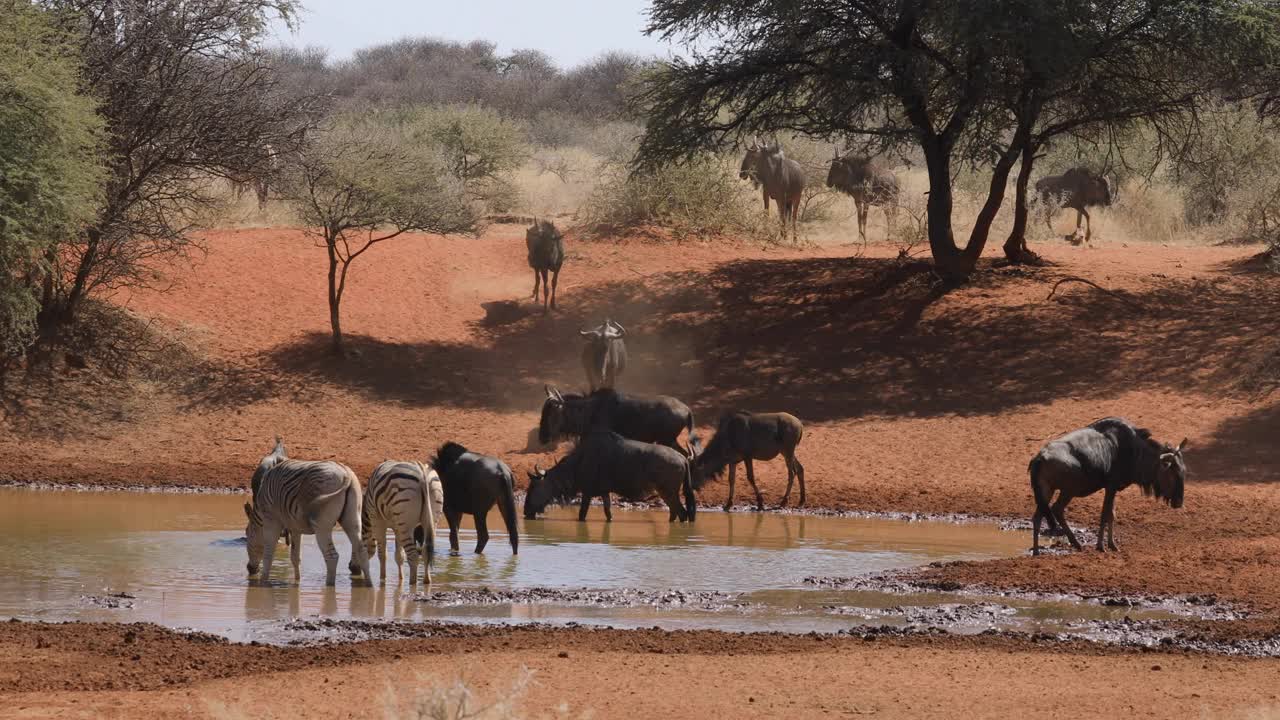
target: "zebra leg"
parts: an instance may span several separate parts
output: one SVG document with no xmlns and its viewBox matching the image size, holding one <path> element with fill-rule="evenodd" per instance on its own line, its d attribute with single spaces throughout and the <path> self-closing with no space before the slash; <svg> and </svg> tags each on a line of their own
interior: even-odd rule
<svg viewBox="0 0 1280 720">
<path fill-rule="evenodd" d="M 477 536 L 477 544 L 475 550 L 477 554 L 482 553 L 489 539 L 489 533 L 487 529 L 487 508 L 482 512 L 478 512 L 474 514 L 474 520 Z"/>
<path fill-rule="evenodd" d="M 749 457 L 744 460 L 747 478 L 755 494 L 756 500 L 756 510 L 761 513 L 764 509 L 762 496 L 755 481 L 752 461 Z"/>
<path fill-rule="evenodd" d="M 735 488 L 736 470 L 736 462 L 729 463 L 728 480 L 728 497 L 723 507 L 724 512 L 731 512 Z"/>
<path fill-rule="evenodd" d="M 384 527 L 379 535 L 375 537 L 376 550 L 380 569 L 380 578 L 381 584 L 385 585 L 387 581 L 387 562 L 386 558 L 387 550 L 386 531 Z"/>
<path fill-rule="evenodd" d="M 300 556 L 301 552 L 301 545 L 302 533 L 293 531 L 290 535 L 290 557 L 294 572 L 295 581 L 300 583 L 301 579 L 301 560 Z"/>
<path fill-rule="evenodd" d="M 339 554 L 332 540 L 332 532 L 331 528 L 315 527 L 315 535 L 317 544 L 326 563 L 326 587 L 336 586 L 336 571 L 339 559 Z"/>
<path fill-rule="evenodd" d="M 445 509 L 446 520 L 449 527 L 449 531 L 451 554 L 456 556 L 460 554 L 458 530 L 461 522 L 462 513 L 459 511 Z"/>
<path fill-rule="evenodd" d="M 261 568 L 259 574 L 259 583 L 264 585 L 268 584 L 275 551 L 282 529 L 279 525 L 275 524 L 264 523 L 261 529 L 262 536 L 265 541 Z"/>
<path fill-rule="evenodd" d="M 419 550 L 413 539 L 412 532 L 404 533 L 399 528 L 395 532 L 397 561 L 398 568 L 402 555 L 407 559 L 409 574 L 409 585 L 411 589 L 416 587 L 419 556 Z"/>
</svg>

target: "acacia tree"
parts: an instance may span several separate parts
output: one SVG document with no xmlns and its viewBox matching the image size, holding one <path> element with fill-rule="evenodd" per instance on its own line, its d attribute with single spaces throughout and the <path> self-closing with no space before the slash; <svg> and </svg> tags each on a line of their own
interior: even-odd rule
<svg viewBox="0 0 1280 720">
<path fill-rule="evenodd" d="M 154 276 L 156 263 L 184 255 L 192 249 L 198 211 L 217 203 L 209 181 L 212 176 L 238 177 L 260 173 L 270 163 L 267 148 L 284 153 L 296 142 L 307 121 L 307 102 L 286 97 L 258 47 L 273 16 L 292 22 L 298 5 L 292 0 L 42 0 L 40 4 L 64 18 L 69 29 L 83 38 L 80 48 L 85 87 L 97 100 L 107 127 L 104 150 L 108 172 L 101 203 L 94 218 L 60 244 L 43 300 L 42 319 L 52 326 L 71 321 L 84 299 L 94 291 L 145 284 Z"/>
<path fill-rule="evenodd" d="M 475 232 L 479 215 L 467 200 L 461 183 L 451 178 L 437 154 L 430 147 L 411 141 L 404 128 L 366 118 L 343 117 L 305 146 L 291 163 L 285 191 L 319 245 L 326 249 L 328 260 L 328 301 L 334 354 L 344 352 L 340 308 L 351 263 L 376 245 L 414 231 L 442 234 Z"/>
<path fill-rule="evenodd" d="M 24 0 L 0 0 L 0 74 L 0 357 L 22 354 L 35 337 L 39 284 L 48 271 L 47 256 L 61 236 L 75 232 L 94 212 L 103 175 L 98 148 L 102 124 L 95 112 L 93 99 L 79 93 L 79 61 L 75 37 L 57 29 L 48 14 Z"/>
<path fill-rule="evenodd" d="M 649 119 L 636 161 L 637 168 L 684 159 L 754 133 L 787 130 L 825 138 L 863 136 L 887 148 L 915 145 L 922 151 L 929 177 L 928 238 L 938 272 L 959 280 L 974 270 L 1004 197 L 1010 172 L 1044 130 L 1043 109 L 1089 96 L 1092 81 L 1104 80 L 1099 104 L 1124 84 L 1124 55 L 1142 55 L 1152 46 L 1175 52 L 1179 40 L 1209 41 L 1243 5 L 1267 5 L 1270 0 L 1120 0 L 1114 3 L 1079 2 L 1074 14 L 1063 15 L 1034 0 L 654 0 L 648 31 L 670 40 L 710 47 L 673 61 L 654 74 L 637 100 Z M 979 159 L 991 165 L 990 187 L 964 247 L 957 244 L 952 225 L 952 174 L 956 161 Z M 1104 29 L 1107 40 L 1092 51 L 1105 56 L 1112 72 L 1080 75 L 1080 57 L 1056 57 L 1062 35 L 1072 36 L 1078 22 Z M 1195 81 L 1205 79 L 1213 66 L 1178 61 L 1182 54 L 1149 61 L 1165 60 Z M 1114 32 L 1128 16 L 1140 20 L 1129 32 Z"/>
</svg>

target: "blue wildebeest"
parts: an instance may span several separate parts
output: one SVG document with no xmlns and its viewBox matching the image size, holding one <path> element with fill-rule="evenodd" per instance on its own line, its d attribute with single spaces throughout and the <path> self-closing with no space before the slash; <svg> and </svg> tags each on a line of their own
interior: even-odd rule
<svg viewBox="0 0 1280 720">
<path fill-rule="evenodd" d="M 488 541 L 487 515 L 496 503 L 507 530 L 513 554 L 518 554 L 518 532 L 513 478 L 510 468 L 499 459 L 470 452 L 458 443 L 446 442 L 438 451 L 431 465 L 440 476 L 444 495 L 444 514 L 449 527 L 451 552 L 459 553 L 458 531 L 463 514 L 472 514 L 478 538 L 475 553 L 482 553 Z"/>
<path fill-rule="evenodd" d="M 257 159 L 258 169 L 242 174 L 234 176 L 230 179 L 236 201 L 240 201 L 245 193 L 251 188 L 256 194 L 259 213 L 265 210 L 269 194 L 270 185 L 279 172 L 281 163 L 280 158 L 271 145 L 267 144 L 262 147 Z"/>
<path fill-rule="evenodd" d="M 896 175 L 879 161 L 865 156 L 856 156 L 850 153 L 842 155 L 837 149 L 827 176 L 827 187 L 836 189 L 852 197 L 856 205 L 858 228 L 861 239 L 865 244 L 867 218 L 871 206 L 883 206 L 888 225 L 891 229 L 895 219 L 899 196 L 899 185 Z"/>
<path fill-rule="evenodd" d="M 800 205 L 806 182 L 803 166 L 797 161 L 786 158 L 780 145 L 776 140 L 769 144 L 761 144 L 757 137 L 749 146 L 740 167 L 740 178 L 750 180 L 762 189 L 764 208 L 767 215 L 771 198 L 777 202 L 784 236 L 790 221 L 793 238 L 798 235 L 797 224 Z"/>
<path fill-rule="evenodd" d="M 376 551 L 379 561 L 381 582 L 385 585 L 387 577 L 386 553 L 388 528 L 395 536 L 395 561 L 399 573 L 407 556 L 410 586 L 416 586 L 420 545 L 424 551 L 425 583 L 431 585 L 430 569 L 434 558 L 435 519 L 437 515 L 437 504 L 443 504 L 443 489 L 437 473 L 418 462 L 385 461 L 374 470 L 366 486 L 363 504 L 362 532 L 366 555 L 371 557 Z"/>
<path fill-rule="evenodd" d="M 687 432 L 691 440 L 694 424 L 693 414 L 687 405 L 675 398 L 667 396 L 647 396 L 624 394 L 608 389 L 600 389 L 587 396 L 573 393 L 563 394 L 553 387 L 547 387 L 539 425 L 539 441 L 545 445 L 564 436 L 582 436 L 594 428 L 611 430 L 631 440 L 660 444 L 689 455 L 678 443 L 681 432 Z"/>
<path fill-rule="evenodd" d="M 581 356 L 582 363 L 587 377 L 589 389 L 593 391 L 600 388 L 613 388 L 619 376 L 625 371 L 627 363 L 627 354 L 624 339 L 626 332 L 621 325 L 607 318 L 601 325 L 591 330 L 581 330 L 580 335 L 585 341 Z"/>
<path fill-rule="evenodd" d="M 799 505 L 803 506 L 806 501 L 805 470 L 794 453 L 803 436 L 803 424 L 795 417 L 786 413 L 750 413 L 738 411 L 724 414 L 718 422 L 716 433 L 704 450 L 699 450 L 694 440 L 694 487 L 699 490 L 710 476 L 718 476 L 727 466 L 729 471 L 729 494 L 723 509 L 731 511 L 734 494 L 736 463 L 744 462 L 747 478 L 755 494 L 757 511 L 764 509 L 762 496 L 754 479 L 753 460 L 768 461 L 782 454 L 788 471 L 787 487 L 781 505 L 787 505 L 794 480 L 799 479 L 800 492 Z"/>
<path fill-rule="evenodd" d="M 1044 177 L 1037 181 L 1035 188 L 1044 207 L 1046 224 L 1052 232 L 1052 213 L 1055 206 L 1075 209 L 1077 213 L 1076 232 L 1080 228 L 1082 217 L 1086 222 L 1086 240 L 1091 239 L 1091 220 L 1087 207 L 1104 207 L 1112 205 L 1112 192 L 1107 179 L 1083 167 L 1076 167 L 1068 170 L 1062 175 Z"/>
<path fill-rule="evenodd" d="M 1038 555 L 1041 518 L 1047 518 L 1051 530 L 1055 528 L 1065 534 L 1074 549 L 1082 549 L 1065 519 L 1065 508 L 1071 499 L 1090 495 L 1102 489 L 1105 493 L 1096 546 L 1098 551 L 1104 551 L 1104 530 L 1108 531 L 1106 547 L 1112 550 L 1118 549 L 1114 539 L 1114 505 L 1116 493 L 1137 482 L 1144 495 L 1153 495 L 1176 509 L 1183 505 L 1186 466 L 1182 454 L 1187 441 L 1183 440 L 1176 448 L 1155 441 L 1148 430 L 1136 427 L 1122 418 L 1108 417 L 1050 441 L 1034 456 L 1029 465 L 1030 484 L 1037 508 L 1033 516 L 1033 553 Z M 1056 491 L 1057 500 L 1049 504 Z"/>
<path fill-rule="evenodd" d="M 585 521 L 592 497 L 601 497 L 606 521 L 611 521 L 610 495 L 615 494 L 632 501 L 645 501 L 656 493 L 666 502 L 670 510 L 670 521 L 692 521 L 696 513 L 696 499 L 693 492 L 689 460 L 681 453 L 668 447 L 628 439 L 609 430 L 593 430 L 582 437 L 577 447 L 547 472 L 536 467 L 529 475 L 530 483 L 524 507 L 525 519 L 533 519 L 552 502 L 570 501 L 576 495 L 582 495 L 578 521 Z"/>
<path fill-rule="evenodd" d="M 362 496 L 359 480 L 350 467 L 331 461 L 302 461 L 289 459 L 279 437 L 273 451 L 262 459 L 251 480 L 252 501 L 244 504 L 248 558 L 247 571 L 250 576 L 257 574 L 260 583 L 268 583 L 276 545 L 283 532 L 289 534 L 291 559 L 296 578 L 300 578 L 301 535 L 313 533 L 326 563 L 326 585 L 334 586 L 339 554 L 331 539 L 334 525 L 339 524 L 351 542 L 352 554 L 349 567 L 353 575 L 360 574 L 367 582 L 369 578 L 368 559 L 361 541 Z"/>
<path fill-rule="evenodd" d="M 535 219 L 533 225 L 526 230 L 527 260 L 535 275 L 535 284 L 532 296 L 536 302 L 540 281 L 543 289 L 544 311 L 556 308 L 556 290 L 558 283 L 558 275 L 565 257 L 562 233 L 549 221 Z"/>
</svg>

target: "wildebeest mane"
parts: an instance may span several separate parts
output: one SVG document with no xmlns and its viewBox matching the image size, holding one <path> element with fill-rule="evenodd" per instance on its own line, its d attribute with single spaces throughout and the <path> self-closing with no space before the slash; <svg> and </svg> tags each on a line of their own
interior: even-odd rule
<svg viewBox="0 0 1280 720">
<path fill-rule="evenodd" d="M 431 459 L 431 467 L 439 473 L 445 473 L 456 464 L 463 454 L 469 452 L 466 448 L 456 442 L 448 441 L 443 444 L 438 450 L 434 458 Z"/>
<path fill-rule="evenodd" d="M 1162 444 L 1154 440 L 1150 429 L 1137 427 L 1123 418 L 1107 417 L 1093 422 L 1088 426 L 1112 438 L 1117 444 L 1119 451 L 1116 458 L 1119 464 L 1113 471 L 1119 471 L 1120 475 L 1129 477 L 1139 486 L 1144 496 L 1153 496 L 1169 504 L 1173 499 L 1165 496 L 1157 481 L 1162 455 L 1166 450 Z"/>
</svg>

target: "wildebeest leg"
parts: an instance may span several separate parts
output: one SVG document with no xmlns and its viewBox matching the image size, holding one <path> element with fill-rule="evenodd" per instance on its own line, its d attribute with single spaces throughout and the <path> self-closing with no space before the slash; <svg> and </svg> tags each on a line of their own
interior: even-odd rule
<svg viewBox="0 0 1280 720">
<path fill-rule="evenodd" d="M 477 512 L 473 515 L 477 536 L 477 544 L 475 550 L 476 554 L 482 553 L 489 539 L 489 533 L 487 529 L 487 516 L 489 508 L 486 508 L 481 511 Z"/>
<path fill-rule="evenodd" d="M 729 463 L 728 478 L 728 497 L 723 507 L 724 512 L 731 512 L 735 490 L 736 468 L 736 462 Z"/>
<path fill-rule="evenodd" d="M 1064 491 L 1059 496 L 1058 500 L 1051 506 L 1050 510 L 1054 515 L 1061 529 L 1074 549 L 1079 550 L 1083 548 L 1074 535 L 1065 518 L 1065 508 L 1071 498 Z"/>
<path fill-rule="evenodd" d="M 884 209 L 886 217 L 887 236 L 892 236 L 896 227 L 896 223 L 897 207 L 894 203 L 897 201 L 890 201 L 885 204 Z"/>
<path fill-rule="evenodd" d="M 756 502 L 756 510 L 759 512 L 764 510 L 762 496 L 759 490 L 754 477 L 753 464 L 752 459 L 748 458 L 744 460 L 747 479 L 755 494 Z"/>
<path fill-rule="evenodd" d="M 546 312 L 548 308 L 550 300 L 550 294 L 549 271 L 545 269 L 541 271 L 544 306 L 544 312 Z"/>
<path fill-rule="evenodd" d="M 454 510 L 445 509 L 446 520 L 449 527 L 449 533 L 451 554 L 456 556 L 460 554 L 459 538 L 459 528 L 462 517 L 462 512 Z"/>
<path fill-rule="evenodd" d="M 550 306 L 552 310 L 556 310 L 556 291 L 558 284 L 558 279 L 559 269 L 554 269 L 552 272 L 552 281 L 551 288 L 552 286 Z"/>
<path fill-rule="evenodd" d="M 1105 490 L 1104 502 L 1100 518 L 1096 549 L 1102 553 L 1104 550 L 1104 538 L 1109 519 L 1113 509 L 1116 492 L 1109 488 Z"/>
<path fill-rule="evenodd" d="M 869 216 L 869 203 L 865 202 L 858 208 L 858 221 L 860 237 L 864 246 L 867 245 L 866 226 Z"/>
<path fill-rule="evenodd" d="M 610 493 L 605 492 L 602 497 L 602 506 L 606 518 L 606 522 L 611 522 L 612 518 L 610 502 Z"/>
<path fill-rule="evenodd" d="M 762 193 L 764 208 L 765 215 L 767 216 L 769 212 L 770 201 L 767 189 L 762 186 Z"/>
<path fill-rule="evenodd" d="M 591 496 L 584 492 L 582 495 L 578 522 L 585 522 L 589 509 L 591 500 Z"/>
<path fill-rule="evenodd" d="M 1038 504 L 1037 508 L 1033 515 L 1032 521 L 1033 529 L 1033 545 L 1032 549 L 1033 555 L 1038 556 L 1040 553 L 1040 545 L 1039 541 L 1041 529 L 1042 513 Z"/>
<path fill-rule="evenodd" d="M 786 489 L 783 497 L 780 503 L 780 507 L 784 507 L 788 504 L 790 495 L 796 475 L 794 469 L 792 456 L 788 453 L 784 453 L 784 462 L 788 472 Z"/>
<path fill-rule="evenodd" d="M 804 468 L 798 458 L 793 455 L 792 462 L 795 468 L 799 484 L 800 495 L 797 507 L 802 507 L 806 505 L 806 488 Z"/>
<path fill-rule="evenodd" d="M 536 301 L 538 297 L 540 284 L 541 280 L 541 275 L 540 270 L 534 268 L 535 284 L 532 295 L 532 299 Z"/>
<path fill-rule="evenodd" d="M 1082 208 L 1079 212 L 1085 218 L 1086 232 L 1085 238 L 1088 242 L 1091 238 L 1091 218 L 1087 210 Z M 1077 231 L 1079 228 L 1079 216 L 1078 214 Z"/>
</svg>

